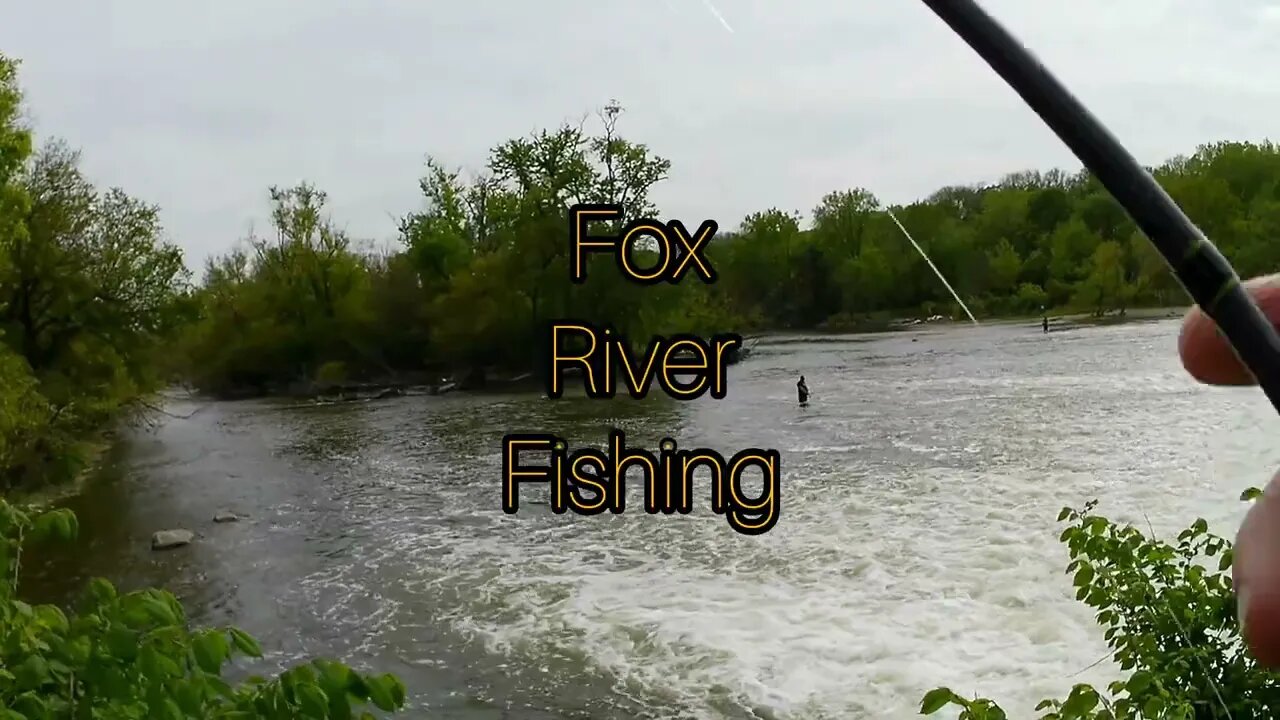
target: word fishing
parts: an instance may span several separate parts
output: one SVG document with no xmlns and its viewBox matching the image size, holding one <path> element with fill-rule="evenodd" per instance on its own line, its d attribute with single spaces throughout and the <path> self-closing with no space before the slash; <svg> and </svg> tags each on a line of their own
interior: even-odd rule
<svg viewBox="0 0 1280 720">
<path fill-rule="evenodd" d="M 724 515 L 730 526 L 740 533 L 754 536 L 768 531 L 777 523 L 780 506 L 779 451 L 747 448 L 727 460 L 717 451 L 701 448 L 693 450 L 679 449 L 674 439 L 664 438 L 657 458 L 647 450 L 626 448 L 624 431 L 611 429 L 607 453 L 590 447 L 567 452 L 567 442 L 550 433 L 510 434 L 503 438 L 503 511 L 511 515 L 519 510 L 518 486 L 522 483 L 549 483 L 551 512 L 562 514 L 569 510 L 586 517 L 607 511 L 621 515 L 626 509 L 626 471 L 638 467 L 644 489 L 644 511 L 649 514 L 687 514 L 692 511 L 694 474 L 700 467 L 710 471 L 711 511 Z M 757 498 L 745 495 L 743 484 L 745 470 L 758 468 L 764 485 Z M 529 467 L 518 464 L 520 451 L 550 451 L 550 465 Z"/>
</svg>

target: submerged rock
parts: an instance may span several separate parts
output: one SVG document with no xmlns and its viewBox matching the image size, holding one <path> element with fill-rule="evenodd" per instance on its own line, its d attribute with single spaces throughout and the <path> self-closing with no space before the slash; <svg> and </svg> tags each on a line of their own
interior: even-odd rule
<svg viewBox="0 0 1280 720">
<path fill-rule="evenodd" d="M 236 513 L 228 511 L 222 511 L 217 513 L 213 517 L 213 522 L 218 523 L 237 522 L 240 518 Z"/>
<path fill-rule="evenodd" d="M 152 537 L 151 545 L 153 550 L 162 550 L 175 548 L 187 545 L 194 539 L 194 533 L 188 530 L 182 529 L 173 529 L 171 530 L 164 530 L 155 532 Z"/>
</svg>

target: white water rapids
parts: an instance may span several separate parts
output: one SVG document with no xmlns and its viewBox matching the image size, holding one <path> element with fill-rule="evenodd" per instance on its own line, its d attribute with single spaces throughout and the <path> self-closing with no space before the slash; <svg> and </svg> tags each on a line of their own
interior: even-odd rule
<svg viewBox="0 0 1280 720">
<path fill-rule="evenodd" d="M 532 395 L 412 397 L 343 408 L 302 410 L 229 403 L 164 427 L 137 450 L 135 488 L 114 502 L 120 518 L 207 519 L 208 507 L 249 508 L 254 521 L 212 529 L 184 561 L 138 572 L 169 573 L 168 584 L 206 576 L 210 590 L 186 595 L 202 621 L 234 621 L 261 636 L 277 661 L 324 653 L 400 674 L 410 689 L 415 717 L 910 718 L 924 692 L 939 685 L 996 698 L 1015 717 L 1026 717 L 1041 697 L 1063 696 L 1075 682 L 1102 684 L 1117 677 L 1088 608 L 1074 600 L 1054 517 L 1062 506 L 1100 497 L 1100 513 L 1144 527 L 1143 511 L 1165 536 L 1204 516 L 1212 529 L 1231 538 L 1243 511 L 1239 491 L 1264 482 L 1280 461 L 1274 414 L 1257 390 L 1199 388 L 1183 375 L 1175 354 L 1176 322 L 1164 321 L 1041 334 L 1039 326 L 969 326 L 887 336 L 772 340 L 731 371 L 726 401 L 549 401 Z M 553 516 L 526 487 L 520 514 L 506 517 L 499 508 L 501 434 L 510 431 L 559 431 L 573 446 L 600 442 L 615 423 L 628 431 L 628 442 L 652 448 L 668 431 L 684 447 L 707 446 L 728 455 L 746 446 L 775 447 L 782 452 L 782 510 L 778 527 L 762 537 L 742 537 L 707 509 L 703 495 L 689 517 L 646 516 L 635 501 L 623 516 Z M 136 553 L 123 545 L 86 560 L 112 573 Z M 814 394 L 809 407 L 796 407 L 793 382 L 803 372 Z"/>
</svg>

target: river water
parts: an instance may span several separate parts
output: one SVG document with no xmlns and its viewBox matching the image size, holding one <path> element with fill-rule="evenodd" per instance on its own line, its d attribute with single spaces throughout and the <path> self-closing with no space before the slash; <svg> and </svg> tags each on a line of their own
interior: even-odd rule
<svg viewBox="0 0 1280 720">
<path fill-rule="evenodd" d="M 1103 683 L 1116 677 L 1089 611 L 1074 600 L 1054 519 L 1060 507 L 1099 497 L 1101 513 L 1172 535 L 1199 516 L 1230 537 L 1243 514 L 1240 489 L 1263 484 L 1280 461 L 1276 419 L 1259 390 L 1200 388 L 1183 375 L 1175 354 L 1177 323 L 1162 321 L 1041 333 L 1038 326 L 955 327 L 889 335 L 772 338 L 729 372 L 729 396 L 721 401 L 544 399 L 540 394 L 426 396 L 306 408 L 281 402 L 172 403 L 175 418 L 124 442 L 101 477 L 68 504 L 82 517 L 81 542 L 34 558 L 25 587 L 39 599 L 63 600 L 89 576 L 105 576 L 128 588 L 155 583 L 177 592 L 199 624 L 234 623 L 260 637 L 270 655 L 250 669 L 268 671 L 307 656 L 339 656 L 367 669 L 397 672 L 411 689 L 411 718 L 903 718 L 915 716 L 921 694 L 938 685 L 994 697 L 1015 717 L 1079 682 Z M 689 516 L 646 516 L 637 496 L 623 515 L 553 516 L 539 487 L 524 485 L 520 514 L 501 513 L 501 438 L 505 432 L 556 431 L 574 446 L 603 443 L 611 425 L 627 430 L 629 443 L 654 449 L 662 436 L 729 455 L 745 447 L 777 448 L 782 454 L 780 521 L 767 535 L 743 537 L 710 510 L 707 486 Z M 158 554 L 148 549 L 152 531 L 187 526 L 202 535 L 190 547 Z M 796 406 L 794 382 L 803 372 L 814 395 L 808 407 Z M 210 516 L 223 508 L 250 515 L 240 523 L 212 524 Z"/>
</svg>

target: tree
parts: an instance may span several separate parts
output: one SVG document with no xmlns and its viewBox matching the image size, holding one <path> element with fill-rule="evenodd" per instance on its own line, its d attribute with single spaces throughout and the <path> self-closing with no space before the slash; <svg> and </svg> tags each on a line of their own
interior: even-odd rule
<svg viewBox="0 0 1280 720">
<path fill-rule="evenodd" d="M 1080 286 L 1076 301 L 1083 306 L 1091 306 L 1096 315 L 1100 315 L 1111 308 L 1124 311 L 1132 293 L 1125 277 L 1124 254 L 1122 246 L 1117 242 L 1108 240 L 1098 245 L 1093 253 L 1091 273 Z"/>
<path fill-rule="evenodd" d="M 988 253 L 988 266 L 990 274 L 989 286 L 992 291 L 999 294 L 1006 294 L 1015 289 L 1022 266 L 1022 262 L 1012 244 L 1006 239 L 1002 239 L 993 250 Z"/>
</svg>

